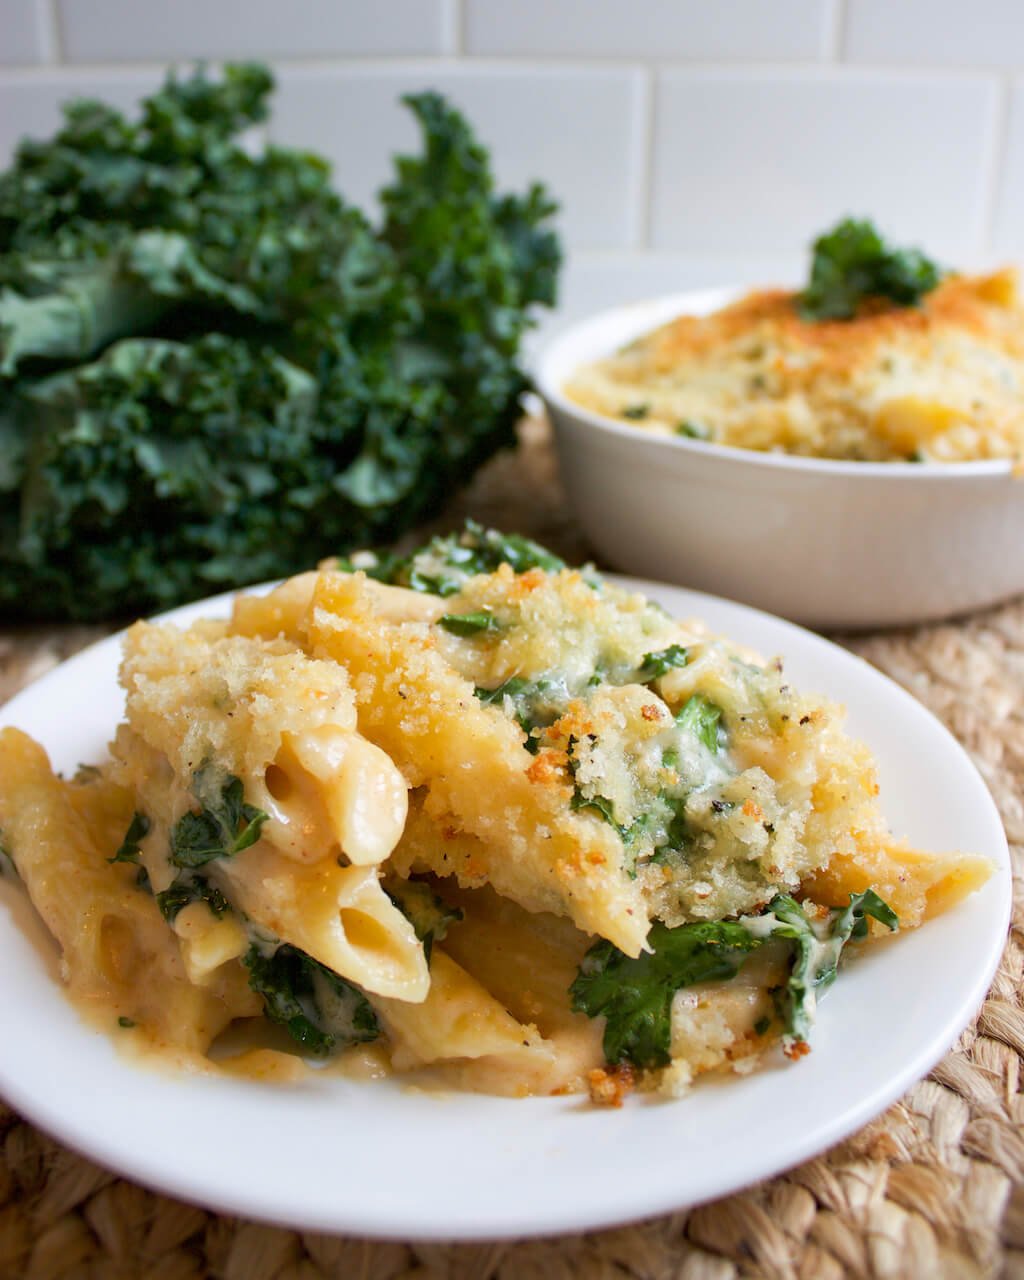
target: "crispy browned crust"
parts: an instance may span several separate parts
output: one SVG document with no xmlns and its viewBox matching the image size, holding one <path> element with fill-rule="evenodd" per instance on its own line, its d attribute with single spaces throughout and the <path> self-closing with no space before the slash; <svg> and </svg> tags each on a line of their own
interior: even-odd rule
<svg viewBox="0 0 1024 1280">
<path fill-rule="evenodd" d="M 801 374 L 806 382 L 826 371 L 840 377 L 876 360 L 881 349 L 927 352 L 942 331 L 964 331 L 1007 353 L 1024 359 L 1024 313 L 1017 301 L 1015 272 L 1008 269 L 984 277 L 949 276 L 916 307 L 899 307 L 882 299 L 869 300 L 854 319 L 835 321 L 807 321 L 800 315 L 797 293 L 779 289 L 755 291 L 710 316 L 680 316 L 628 350 L 653 371 L 672 369 L 750 337 L 752 343 L 765 340 L 777 351 L 780 372 L 785 356 L 802 350 L 809 359 Z M 786 359 L 785 375 L 791 386 L 798 372 Z"/>
</svg>

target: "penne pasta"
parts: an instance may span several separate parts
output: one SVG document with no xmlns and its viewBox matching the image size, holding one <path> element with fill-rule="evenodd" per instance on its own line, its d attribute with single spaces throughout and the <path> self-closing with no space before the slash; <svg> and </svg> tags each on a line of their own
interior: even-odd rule
<svg viewBox="0 0 1024 1280">
<path fill-rule="evenodd" d="M 411 924 L 382 889 L 375 868 L 330 865 L 299 868 L 271 849 L 256 845 L 243 857 L 225 861 L 220 870 L 231 898 L 244 913 L 280 940 L 297 947 L 339 975 L 367 991 L 401 1001 L 423 1002 L 430 983 L 425 956 Z"/>
<path fill-rule="evenodd" d="M 202 1054 L 233 1017 L 252 1016 L 259 1008 L 238 965 L 221 967 L 216 982 L 196 985 L 189 977 L 177 946 L 168 944 L 167 929 L 152 896 L 137 886 L 131 867 L 110 867 L 108 847 L 99 847 L 78 812 L 99 810 L 109 801 L 115 814 L 124 815 L 124 793 L 100 781 L 88 802 L 72 795 L 77 789 L 54 776 L 43 749 L 15 729 L 0 730 L 0 826 L 5 844 L 34 906 L 61 949 L 61 970 L 72 994 L 88 1012 L 110 1026 L 119 1018 L 144 1025 L 153 1036 L 170 1045 Z M 17 777 L 17 804 L 8 781 Z"/>
<path fill-rule="evenodd" d="M 528 909 L 567 913 L 582 928 L 611 938 L 626 951 L 636 954 L 642 946 L 647 924 L 638 889 L 623 880 L 621 848 L 599 821 L 570 812 L 567 802 L 570 791 L 561 775 L 544 772 L 523 748 L 521 730 L 500 713 L 477 702 L 472 687 L 437 655 L 422 624 L 393 625 L 375 612 L 374 595 L 361 578 L 323 574 L 316 587 L 309 628 L 312 651 L 349 669 L 362 713 L 361 727 L 402 769 L 411 785 L 426 788 L 425 811 L 450 818 L 452 828 L 480 839 L 480 878 Z"/>
<path fill-rule="evenodd" d="M 588 1090 L 594 1101 L 618 1105 L 633 1086 L 679 1095 L 705 1072 L 748 1070 L 772 1044 L 796 1060 L 807 1052 L 819 995 L 836 976 L 845 947 L 887 929 L 915 927 L 983 885 L 993 869 L 984 857 L 919 852 L 891 838 L 878 805 L 874 760 L 846 734 L 836 705 L 791 689 L 778 661 L 768 662 L 583 571 L 571 571 L 534 543 L 469 526 L 404 558 L 361 556 L 236 600 L 228 622 L 135 625 L 124 638 L 125 715 L 105 761 L 70 783 L 54 776 L 43 749 L 17 730 L 0 732 L 0 871 L 11 862 L 59 947 L 69 992 L 107 1026 L 131 1027 L 183 1063 L 285 1083 L 302 1077 L 302 1061 L 338 1054 L 357 1076 L 398 1070 L 421 1082 L 514 1095 Z"/>
</svg>

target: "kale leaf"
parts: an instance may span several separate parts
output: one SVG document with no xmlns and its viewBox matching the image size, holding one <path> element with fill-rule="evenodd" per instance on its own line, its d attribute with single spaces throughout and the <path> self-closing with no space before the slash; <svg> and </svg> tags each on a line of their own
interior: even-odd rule
<svg viewBox="0 0 1024 1280">
<path fill-rule="evenodd" d="M 616 821 L 612 802 L 600 794 L 589 796 L 577 789 L 574 793 L 570 802 L 571 811 L 592 810 L 618 832 L 621 836 L 625 837 L 625 829 Z"/>
<path fill-rule="evenodd" d="M 384 887 L 392 901 L 411 923 L 417 938 L 421 941 L 428 964 L 434 942 L 443 940 L 452 924 L 463 919 L 463 912 L 458 908 L 448 906 L 428 885 L 420 881 L 392 877 L 387 880 Z"/>
<path fill-rule="evenodd" d="M 150 827 L 149 819 L 140 812 L 135 812 L 131 820 L 121 845 L 113 856 L 106 861 L 111 863 L 124 862 L 137 865 L 139 861 L 141 840 L 148 834 Z"/>
<path fill-rule="evenodd" d="M 263 999 L 265 1016 L 271 1021 L 284 1027 L 297 1042 L 312 1054 L 322 1057 L 339 1047 L 374 1040 L 380 1035 L 380 1028 L 374 1011 L 362 992 L 306 953 L 288 944 L 279 945 L 270 955 L 254 944 L 242 960 L 249 970 L 249 984 Z"/>
<path fill-rule="evenodd" d="M 774 940 L 786 944 L 789 970 L 786 982 L 773 993 L 787 1042 L 806 1042 L 815 1015 L 816 995 L 835 979 L 841 952 L 848 940 L 867 937 L 869 916 L 893 930 L 899 927 L 896 915 L 873 890 L 851 896 L 848 907 L 831 911 L 826 922 L 812 923 L 791 895 L 777 894 L 759 916 L 730 921 L 704 922 L 670 928 L 659 922 L 653 923 L 647 940 L 651 950 L 632 959 L 605 940 L 598 941 L 586 954 L 570 990 L 573 1010 L 606 1018 L 603 1045 L 608 1063 L 627 1061 L 643 1069 L 667 1066 L 670 1060 L 672 1000 L 679 989 L 699 983 L 733 978 L 751 952 Z"/>
<path fill-rule="evenodd" d="M 160 609 L 232 585 L 294 572 L 333 551 L 389 540 L 428 515 L 493 452 L 512 443 L 527 379 L 517 355 L 536 306 L 553 304 L 560 251 L 550 224 L 555 206 L 539 186 L 515 196 L 495 192 L 487 155 L 460 114 L 431 92 L 405 98 L 423 134 L 422 154 L 398 158 L 377 227 L 333 190 L 328 164 L 307 152 L 277 146 L 249 149 L 239 135 L 266 119 L 273 79 L 266 67 L 244 64 L 167 81 L 132 120 L 95 100 L 66 106 L 63 127 L 49 141 L 21 143 L 12 167 L 0 176 L 0 618 L 95 618 Z"/>
<path fill-rule="evenodd" d="M 644 684 L 665 675 L 669 670 L 685 667 L 689 661 L 690 656 L 688 648 L 677 644 L 673 644 L 665 649 L 657 652 L 648 653 L 644 655 L 638 677 Z"/>
<path fill-rule="evenodd" d="M 810 283 L 797 299 L 801 317 L 810 321 L 850 319 L 856 315 L 861 304 L 869 298 L 883 298 L 905 307 L 914 305 L 939 284 L 942 274 L 937 265 L 915 249 L 897 249 L 887 244 L 872 223 L 864 220 L 846 219 L 814 241 Z"/>
<path fill-rule="evenodd" d="M 350 571 L 358 568 L 379 581 L 445 597 L 457 594 L 473 576 L 494 573 L 503 564 L 508 564 L 517 575 L 535 568 L 554 573 L 565 568 L 565 562 L 537 543 L 520 535 L 502 533 L 467 519 L 461 531 L 437 537 L 404 557 L 391 555 L 379 558 L 369 553 L 355 560 L 340 560 L 339 566 Z"/>
<path fill-rule="evenodd" d="M 502 624 L 491 612 L 484 610 L 477 612 L 459 615 L 445 614 L 439 620 L 439 625 L 451 634 L 462 637 L 469 637 L 488 632 L 492 633 L 502 630 Z"/>
<path fill-rule="evenodd" d="M 215 917 L 219 917 L 229 910 L 230 904 L 224 895 L 202 875 L 186 873 L 178 876 L 169 888 L 156 894 L 156 902 L 166 921 L 172 924 L 181 910 L 195 902 L 201 901 L 206 904 Z"/>
<path fill-rule="evenodd" d="M 193 869 L 219 858 L 233 856 L 254 844 L 268 815 L 244 801 L 243 784 L 238 777 L 223 772 L 207 761 L 193 773 L 191 789 L 200 806 L 199 811 L 187 811 L 172 827 L 170 861 L 178 867 Z"/>
<path fill-rule="evenodd" d="M 771 937 L 787 939 L 792 945 L 791 969 L 787 982 L 776 994 L 776 1003 L 788 1041 L 807 1042 L 814 1019 L 817 992 L 825 989 L 836 979 L 841 951 L 850 938 L 861 939 L 867 936 L 869 915 L 893 930 L 898 929 L 898 917 L 872 889 L 860 894 L 852 895 L 848 906 L 831 914 L 825 937 L 820 937 L 798 903 L 788 895 L 778 895 L 766 906 L 765 915 L 775 916 Z"/>
<path fill-rule="evenodd" d="M 537 754 L 539 747 L 539 737 L 535 731 L 552 721 L 556 716 L 538 716 L 538 710 L 550 685 L 542 678 L 534 682 L 522 677 L 512 676 L 495 688 L 475 687 L 474 694 L 482 704 L 496 706 L 504 712 L 511 714 L 526 735 L 525 749 L 532 754 Z"/>
<path fill-rule="evenodd" d="M 493 689 L 487 689 L 483 687 L 476 687 L 474 691 L 475 695 L 483 704 L 503 706 L 506 698 L 515 701 L 525 695 L 530 697 L 536 690 L 536 684 L 523 677 L 512 676 Z"/>
<path fill-rule="evenodd" d="M 675 720 L 679 727 L 696 736 L 710 752 L 714 753 L 719 750 L 723 733 L 721 708 L 699 693 L 692 695 L 676 715 Z"/>
<path fill-rule="evenodd" d="M 653 924 L 647 941 L 652 950 L 632 959 L 604 939 L 589 949 L 570 988 L 573 1009 L 593 1017 L 606 1017 L 603 1046 L 608 1063 L 627 1061 L 643 1068 L 665 1066 L 670 1062 L 671 1004 L 676 991 L 692 984 L 735 976 L 747 955 L 760 944 L 740 923 L 723 921 L 691 924 L 672 929 L 659 922 Z"/>
</svg>

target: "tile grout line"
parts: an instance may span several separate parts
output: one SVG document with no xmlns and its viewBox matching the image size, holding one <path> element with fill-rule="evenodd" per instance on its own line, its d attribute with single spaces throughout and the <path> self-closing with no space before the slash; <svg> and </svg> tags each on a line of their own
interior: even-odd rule
<svg viewBox="0 0 1024 1280">
<path fill-rule="evenodd" d="M 987 151 L 983 164 L 982 202 L 977 231 L 977 251 L 983 255 L 991 253 L 993 248 L 1002 187 L 1002 173 L 1007 156 L 1013 98 L 1014 82 L 1012 74 L 1004 72 L 997 80 L 997 97 L 991 126 L 988 132 Z"/>
<path fill-rule="evenodd" d="M 828 55 L 832 64 L 843 65 L 848 41 L 848 0 L 833 0 L 832 19 L 831 28 L 828 33 L 829 41 Z"/>
<path fill-rule="evenodd" d="M 658 79 L 658 73 L 654 67 L 648 66 L 641 70 L 641 91 L 638 136 L 635 141 L 638 170 L 638 195 L 631 237 L 631 250 L 635 252 L 650 251 L 653 225 L 653 201 L 655 186 L 655 145 Z"/>
<path fill-rule="evenodd" d="M 467 44 L 467 34 L 468 16 L 465 0 L 447 0 L 447 5 L 445 10 L 446 18 L 446 33 L 450 56 L 457 58 L 461 64 L 465 59 Z"/>
<path fill-rule="evenodd" d="M 47 70 L 63 65 L 63 43 L 61 27 L 57 10 L 57 0 L 35 0 L 35 12 L 37 28 L 42 38 L 45 61 L 44 65 Z"/>
<path fill-rule="evenodd" d="M 788 80 L 856 83 L 876 79 L 895 82 L 918 79 L 948 83 L 989 80 L 1002 69 L 986 64 L 943 65 L 836 62 L 817 60 L 768 60 L 764 59 L 708 60 L 652 56 L 549 54 L 467 56 L 464 47 L 448 53 L 429 50 L 395 53 L 293 53 L 278 57 L 270 50 L 251 55 L 282 70 L 300 72 L 363 72 L 367 74 L 426 63 L 473 68 L 481 72 L 528 70 L 587 72 L 630 71 L 640 66 L 653 74 L 664 72 L 692 78 L 773 78 Z M 165 70 L 170 64 L 183 65 L 197 60 L 192 56 L 146 57 L 118 60 L 66 59 L 55 0 L 36 0 L 52 29 L 56 60 L 50 64 L 14 64 L 4 67 L 0 75 L 31 80 L 34 74 L 55 71 L 94 76 Z M 231 60 L 227 54 L 207 55 L 207 63 L 215 65 Z M 465 32 L 455 22 L 457 43 L 464 45 Z M 448 13 L 465 12 L 460 7 Z"/>
</svg>

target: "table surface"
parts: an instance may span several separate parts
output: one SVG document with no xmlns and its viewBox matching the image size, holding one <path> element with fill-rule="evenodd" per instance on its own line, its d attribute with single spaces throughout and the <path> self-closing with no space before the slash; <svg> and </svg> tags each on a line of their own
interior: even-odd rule
<svg viewBox="0 0 1024 1280">
<path fill-rule="evenodd" d="M 839 639 L 907 688 L 937 715 L 967 748 L 990 788 L 1006 825 L 1014 871 L 1013 924 L 998 974 L 978 1018 L 936 1069 L 879 1119 L 828 1153 L 778 1178 L 711 1204 L 615 1231 L 543 1240 L 475 1245 L 396 1244 L 294 1232 L 212 1214 L 123 1181 L 47 1138 L 0 1103 L 0 1280 L 126 1280 L 137 1275 L 158 1280 L 436 1280 L 558 1280 L 592 1276 L 607 1280 L 723 1280 L 744 1275 L 795 1278 L 1024 1275 L 1024 1098 L 1022 1088 L 1024 936 L 1024 698 L 1024 601 L 962 621 L 912 630 Z M 572 562 L 587 559 L 589 549 L 567 511 L 544 425 L 532 420 L 522 424 L 520 450 L 493 460 L 427 531 L 455 526 L 466 516 L 539 539 Z M 106 631 L 103 627 L 67 626 L 0 631 L 0 701 Z"/>
</svg>

